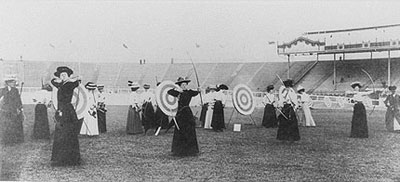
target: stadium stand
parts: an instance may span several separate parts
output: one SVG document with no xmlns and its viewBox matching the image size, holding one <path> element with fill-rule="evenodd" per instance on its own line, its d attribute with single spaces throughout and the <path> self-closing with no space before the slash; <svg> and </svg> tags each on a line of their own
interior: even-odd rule
<svg viewBox="0 0 400 182">
<path fill-rule="evenodd" d="M 127 90 L 127 80 L 137 81 L 141 84 L 146 83 L 156 85 L 156 76 L 158 81 L 169 80 L 175 81 L 180 76 L 188 76 L 192 81 L 196 80 L 193 68 L 192 63 L 178 63 L 172 64 L 166 63 L 158 64 L 152 63 L 148 64 L 128 63 L 89 63 L 67 62 L 33 61 L 2 61 L 3 74 L 8 73 L 10 69 L 16 69 L 20 79 L 25 82 L 23 87 L 40 88 L 42 78 L 46 83 L 52 78 L 57 66 L 69 66 L 74 70 L 75 74 L 81 76 L 84 83 L 88 81 L 92 81 L 106 85 L 108 89 Z M 292 62 L 290 68 L 290 76 L 295 79 L 296 85 L 301 85 L 308 89 L 309 93 L 320 94 L 324 94 L 343 95 L 345 91 L 350 90 L 349 86 L 352 81 L 360 81 L 365 85 L 365 89 L 372 89 L 372 83 L 366 74 L 361 71 L 362 68 L 369 73 L 375 82 L 375 87 L 379 89 L 384 88 L 387 81 L 387 59 L 361 59 L 357 60 L 350 60 L 336 61 L 337 70 L 336 77 L 337 86 L 335 91 L 333 83 L 333 61 L 302 61 Z M 267 85 L 272 84 L 278 88 L 281 84 L 276 75 L 277 73 L 282 79 L 286 79 L 287 75 L 287 62 L 267 62 L 263 63 L 195 63 L 198 74 L 201 87 L 205 88 L 211 84 L 225 83 L 231 90 L 236 84 L 243 83 L 247 84 L 254 92 L 264 92 Z M 400 85 L 400 72 L 396 71 L 400 68 L 400 58 L 391 58 L 391 85 Z M 197 83 L 190 85 L 193 88 L 197 87 Z"/>
</svg>

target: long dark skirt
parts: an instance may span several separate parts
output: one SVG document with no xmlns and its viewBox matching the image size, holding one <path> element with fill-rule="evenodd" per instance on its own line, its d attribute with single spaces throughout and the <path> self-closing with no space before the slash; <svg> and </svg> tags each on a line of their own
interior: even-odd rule
<svg viewBox="0 0 400 182">
<path fill-rule="evenodd" d="M 178 112 L 176 119 L 177 122 L 180 129 L 179 131 L 176 126 L 175 128 L 172 143 L 172 154 L 175 156 L 188 156 L 195 155 L 199 153 L 199 149 L 196 135 L 195 124 L 195 120 L 193 116 L 193 114 L 190 108 L 189 107 L 185 107 L 185 108 Z"/>
<path fill-rule="evenodd" d="M 156 128 L 158 125 L 158 123 L 156 123 L 155 114 L 153 106 L 151 102 L 146 102 L 143 106 L 142 108 L 144 108 L 142 115 L 142 122 L 145 132 L 149 129 L 154 128 Z"/>
<path fill-rule="evenodd" d="M 0 121 L 1 127 L 0 129 L 2 134 L 1 143 L 6 146 L 12 145 L 24 142 L 23 121 L 23 113 L 19 113 L 19 114 L 15 113 L 0 111 Z"/>
<path fill-rule="evenodd" d="M 363 104 L 359 102 L 354 105 L 354 107 L 353 114 L 351 124 L 351 132 L 350 137 L 355 138 L 368 138 L 368 127 L 366 114 L 366 110 Z"/>
<path fill-rule="evenodd" d="M 299 131 L 297 118 L 292 106 L 289 104 L 285 104 L 283 108 L 282 109 L 282 113 L 288 118 L 286 119 L 282 114 L 278 116 L 279 124 L 277 135 L 277 139 L 280 140 L 292 141 L 296 141 L 300 140 L 300 135 Z"/>
<path fill-rule="evenodd" d="M 201 111 L 200 118 L 201 119 L 199 119 L 201 123 L 201 127 L 204 128 L 204 126 L 206 115 L 207 110 L 208 106 L 208 103 L 204 103 L 206 104 L 203 104 Z"/>
<path fill-rule="evenodd" d="M 156 124 L 159 126 L 161 126 L 161 129 L 167 129 L 169 124 L 168 117 L 157 105 L 157 111 L 156 109 L 155 116 Z"/>
<path fill-rule="evenodd" d="M 78 127 L 80 124 L 75 111 L 71 103 L 63 105 L 59 105 L 58 111 L 55 114 L 56 124 L 54 134 L 54 139 L 51 160 L 53 165 L 59 166 L 74 165 L 79 165 L 81 160 L 80 155 L 79 143 L 78 136 L 79 132 Z"/>
<path fill-rule="evenodd" d="M 106 111 L 102 109 L 97 109 L 98 124 L 98 128 L 100 133 L 105 133 L 107 131 L 106 126 Z"/>
<path fill-rule="evenodd" d="M 144 132 L 140 117 L 139 112 L 138 112 L 131 106 L 129 106 L 127 119 L 127 123 L 126 130 L 127 134 L 139 134 Z"/>
<path fill-rule="evenodd" d="M 278 121 L 276 115 L 275 107 L 271 104 L 267 104 L 264 109 L 264 113 L 262 122 L 262 126 L 263 126 L 267 128 L 274 128 L 278 127 Z"/>
<path fill-rule="evenodd" d="M 223 128 L 225 128 L 224 112 L 222 102 L 220 101 L 216 101 L 214 105 L 213 116 L 212 115 L 211 127 L 216 131 L 222 131 Z"/>
<path fill-rule="evenodd" d="M 35 107 L 35 114 L 33 130 L 32 138 L 35 139 L 50 139 L 50 133 L 48 117 L 47 108 L 45 104 L 37 104 Z"/>
</svg>

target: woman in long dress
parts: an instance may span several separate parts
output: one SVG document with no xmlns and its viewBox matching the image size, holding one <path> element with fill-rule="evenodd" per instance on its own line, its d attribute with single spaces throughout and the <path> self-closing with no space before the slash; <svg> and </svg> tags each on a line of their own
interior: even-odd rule
<svg viewBox="0 0 400 182">
<path fill-rule="evenodd" d="M 279 90 L 279 105 L 281 108 L 281 113 L 278 117 L 279 125 L 277 135 L 277 139 L 279 140 L 288 141 L 292 142 L 300 140 L 300 135 L 298 126 L 298 122 L 296 117 L 295 110 L 297 110 L 298 106 L 297 94 L 295 92 L 292 87 L 293 87 L 293 80 L 287 79 L 289 80 L 284 81 L 284 86 L 282 86 Z"/>
<path fill-rule="evenodd" d="M 88 82 L 85 86 L 85 87 L 88 91 L 87 101 L 89 106 L 85 112 L 83 121 L 80 132 L 81 135 L 94 136 L 98 136 L 99 134 L 98 120 L 97 111 L 97 107 L 96 96 L 94 92 L 96 90 L 97 86 L 97 85 L 92 82 Z"/>
<path fill-rule="evenodd" d="M 273 85 L 269 85 L 268 87 L 267 85 L 267 93 L 264 95 L 262 103 L 265 105 L 264 109 L 264 113 L 262 122 L 262 126 L 266 127 L 267 128 L 276 128 L 278 125 L 278 123 L 276 115 L 276 110 L 274 105 L 276 101 L 275 96 L 273 93 L 274 87 Z"/>
<path fill-rule="evenodd" d="M 151 92 L 149 91 L 150 85 L 146 84 L 145 83 L 143 87 L 145 90 L 142 94 L 141 92 L 142 105 L 142 123 L 144 130 L 144 134 L 146 134 L 149 129 L 157 128 L 158 124 L 157 122 L 156 124 L 154 104 L 155 102 L 155 95 Z"/>
<path fill-rule="evenodd" d="M 144 132 L 140 116 L 140 114 L 142 103 L 140 96 L 137 92 L 137 91 L 140 87 L 138 83 L 136 83 L 128 82 L 128 86 L 130 86 L 132 92 L 131 92 L 129 100 L 130 101 L 130 105 L 128 110 L 127 123 L 126 130 L 127 134 L 139 134 Z"/>
<path fill-rule="evenodd" d="M 99 133 L 103 133 L 107 132 L 106 121 L 106 111 L 107 113 L 106 104 L 106 97 L 104 91 L 104 85 L 102 84 L 98 84 L 97 86 L 98 90 L 97 99 L 97 109 L 98 123 Z"/>
<path fill-rule="evenodd" d="M 204 127 L 205 125 L 205 120 L 208 107 L 208 103 L 206 102 L 204 102 L 202 106 L 200 117 L 201 127 Z M 209 87 L 207 87 L 205 91 L 206 96 L 209 92 Z M 204 101 L 206 100 L 204 97 Z"/>
<path fill-rule="evenodd" d="M 196 127 L 195 119 L 191 110 L 189 104 L 192 98 L 193 97 L 199 94 L 199 88 L 198 91 L 192 90 L 187 89 L 187 86 L 190 80 L 179 77 L 176 83 L 179 87 L 179 89 L 172 89 L 167 92 L 168 94 L 178 98 L 178 110 L 175 120 L 176 118 L 177 125 L 174 130 L 172 145 L 172 155 L 177 156 L 191 156 L 199 154 L 199 149 L 196 134 L 195 125 Z"/>
<path fill-rule="evenodd" d="M 223 129 L 225 129 L 224 110 L 225 105 L 226 101 L 226 96 L 224 92 L 227 88 L 225 85 L 220 85 L 216 87 L 217 89 L 214 95 L 214 104 L 213 113 L 212 117 L 211 126 L 213 129 L 213 130 L 218 132 L 221 131 L 222 133 Z"/>
<path fill-rule="evenodd" d="M 78 118 L 71 101 L 73 94 L 74 89 L 79 86 L 80 80 L 69 78 L 74 73 L 70 68 L 64 66 L 56 68 L 58 69 L 54 74 L 57 78 L 52 79 L 51 82 L 58 90 L 57 93 L 58 109 L 55 114 L 56 124 L 54 134 L 54 138 L 51 161 L 52 161 L 52 165 L 63 165 L 79 165 L 81 161 L 80 155 L 78 135 L 77 128 L 79 124 Z"/>
<path fill-rule="evenodd" d="M 50 130 L 49 125 L 48 114 L 47 110 L 51 100 L 51 94 L 52 88 L 49 84 L 45 84 L 40 91 L 36 92 L 35 97 L 33 100 L 36 104 L 35 109 L 35 113 L 33 131 L 32 138 L 35 139 L 50 139 Z"/>
<path fill-rule="evenodd" d="M 399 126 L 400 118 L 399 105 L 400 107 L 400 97 L 396 92 L 397 87 L 395 86 L 389 86 L 389 91 L 391 92 L 387 97 L 384 102 L 387 108 L 385 119 L 386 128 L 389 132 L 390 131 L 400 130 Z"/>
<path fill-rule="evenodd" d="M 24 118 L 23 113 L 23 107 L 20 94 L 16 87 L 17 79 L 16 75 L 5 75 L 4 82 L 5 80 L 5 87 L 0 90 L 0 117 L 1 143 L 4 145 L 12 145 L 24 142 L 23 122 Z"/>
<path fill-rule="evenodd" d="M 364 107 L 363 100 L 364 94 L 360 93 L 359 91 L 361 87 L 361 83 L 359 82 L 354 82 L 350 85 L 354 90 L 355 93 L 353 97 L 354 105 L 353 109 L 354 107 L 353 114 L 351 124 L 351 132 L 350 137 L 355 138 L 368 138 L 368 126 L 366 112 L 365 105 Z"/>
<path fill-rule="evenodd" d="M 211 125 L 212 121 L 213 114 L 214 110 L 215 98 L 216 87 L 213 85 L 212 85 L 208 87 L 209 91 L 209 93 L 205 95 L 204 102 L 207 103 L 207 109 L 205 117 L 205 121 L 204 128 L 207 129 L 212 129 Z"/>
<path fill-rule="evenodd" d="M 305 88 L 301 86 L 299 86 L 297 90 L 297 91 L 300 96 L 299 103 L 300 105 L 299 112 L 302 112 L 302 114 L 300 114 L 301 118 L 299 118 L 306 127 L 308 126 L 315 127 L 316 125 L 314 120 L 311 114 L 310 106 L 312 102 L 312 101 L 309 95 L 305 92 Z"/>
</svg>

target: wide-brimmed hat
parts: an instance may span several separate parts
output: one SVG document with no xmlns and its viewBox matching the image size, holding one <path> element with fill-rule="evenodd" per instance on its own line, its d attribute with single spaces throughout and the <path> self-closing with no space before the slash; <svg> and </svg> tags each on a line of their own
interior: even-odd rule
<svg viewBox="0 0 400 182">
<path fill-rule="evenodd" d="M 298 85 L 297 90 L 298 93 L 302 91 L 304 92 L 305 90 L 305 88 L 301 86 L 299 86 Z"/>
<path fill-rule="evenodd" d="M 229 89 L 227 85 L 223 84 L 219 84 L 217 87 L 218 89 L 223 90 L 228 90 Z"/>
<path fill-rule="evenodd" d="M 289 79 L 288 79 L 284 81 L 283 82 L 284 86 L 287 87 L 293 87 L 293 80 Z"/>
<path fill-rule="evenodd" d="M 138 83 L 134 82 L 132 82 L 130 87 L 132 91 L 135 91 L 139 89 L 140 87 L 140 85 Z"/>
<path fill-rule="evenodd" d="M 92 82 L 88 82 L 85 86 L 85 88 L 87 88 L 89 90 L 94 90 L 98 87 L 97 86 L 96 84 Z"/>
<path fill-rule="evenodd" d="M 62 72 L 66 72 L 68 75 L 69 76 L 73 74 L 73 71 L 69 68 L 65 66 L 59 66 L 61 67 L 57 67 L 57 69 L 55 73 L 53 74 L 57 77 L 59 77 Z"/>
<path fill-rule="evenodd" d="M 187 79 L 189 78 L 179 77 L 175 83 L 176 84 L 180 85 L 180 84 L 185 82 L 188 83 L 192 80 Z"/>
<path fill-rule="evenodd" d="M 398 88 L 395 86 L 390 86 L 387 88 L 391 91 L 394 91 Z"/>
<path fill-rule="evenodd" d="M 272 85 L 268 85 L 267 88 L 267 92 L 269 92 L 269 91 L 274 89 L 274 86 Z"/>
<path fill-rule="evenodd" d="M 352 88 L 355 88 L 357 85 L 360 89 L 362 87 L 361 84 L 361 82 L 357 81 L 356 82 L 352 82 L 351 85 Z"/>
<path fill-rule="evenodd" d="M 4 76 L 4 80 L 5 82 L 12 81 L 17 81 L 18 79 L 16 74 L 8 74 Z"/>
<path fill-rule="evenodd" d="M 146 84 L 144 84 L 143 87 L 145 89 L 149 89 L 150 87 L 150 85 Z"/>
</svg>

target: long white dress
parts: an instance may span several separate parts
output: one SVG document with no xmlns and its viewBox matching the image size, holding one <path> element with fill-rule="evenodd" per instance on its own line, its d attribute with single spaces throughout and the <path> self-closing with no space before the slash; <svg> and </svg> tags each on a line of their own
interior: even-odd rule
<svg viewBox="0 0 400 182">
<path fill-rule="evenodd" d="M 316 126 L 315 122 L 311 114 L 310 105 L 312 101 L 308 94 L 307 94 L 303 92 L 300 96 L 300 101 L 301 107 L 304 113 L 304 118 L 301 118 L 305 120 L 305 126 Z"/>
<path fill-rule="evenodd" d="M 206 114 L 204 128 L 207 129 L 212 129 L 211 125 L 213 113 L 213 107 L 215 102 L 214 97 L 215 93 L 213 90 L 205 95 L 204 102 L 209 104 L 208 105 L 208 106 Z"/>
<path fill-rule="evenodd" d="M 80 134 L 85 135 L 93 136 L 95 135 L 99 135 L 98 123 L 97 118 L 97 113 L 96 111 L 97 103 L 95 99 L 96 97 L 94 93 L 94 91 L 89 90 L 88 93 L 88 106 L 85 112 L 84 118 L 80 132 Z"/>
</svg>

